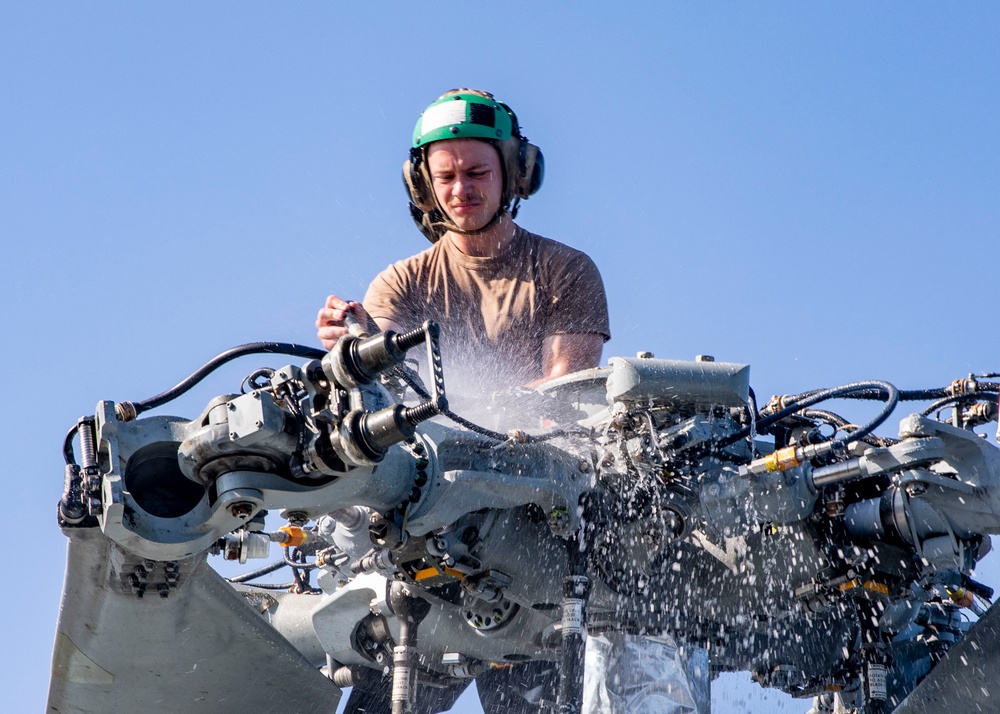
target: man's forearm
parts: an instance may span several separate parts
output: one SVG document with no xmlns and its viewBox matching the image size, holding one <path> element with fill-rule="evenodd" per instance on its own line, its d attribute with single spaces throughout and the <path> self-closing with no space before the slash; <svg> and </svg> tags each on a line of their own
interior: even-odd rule
<svg viewBox="0 0 1000 714">
<path fill-rule="evenodd" d="M 600 362 L 604 339 L 602 335 L 594 333 L 582 333 L 578 334 L 560 334 L 547 336 L 544 341 L 542 360 L 543 374 L 539 382 L 573 372 L 598 366 Z"/>
</svg>

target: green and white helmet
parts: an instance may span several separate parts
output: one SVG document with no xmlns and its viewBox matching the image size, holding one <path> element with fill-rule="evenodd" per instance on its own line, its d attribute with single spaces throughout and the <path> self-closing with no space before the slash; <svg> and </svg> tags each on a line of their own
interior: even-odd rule
<svg viewBox="0 0 1000 714">
<path fill-rule="evenodd" d="M 523 136 L 515 114 L 510 108 L 487 92 L 469 89 L 459 89 L 447 92 L 426 108 L 419 118 L 414 129 L 409 159 L 403 166 L 403 177 L 409 193 L 411 215 L 423 233 L 434 243 L 447 230 L 463 232 L 449 220 L 435 198 L 426 162 L 426 147 L 433 142 L 462 138 L 471 138 L 487 141 L 497 147 L 504 173 L 504 190 L 500 208 L 487 225 L 475 232 L 486 230 L 507 213 L 516 216 L 519 202 L 534 194 L 540 188 L 544 174 L 544 160 L 540 150 Z"/>
</svg>

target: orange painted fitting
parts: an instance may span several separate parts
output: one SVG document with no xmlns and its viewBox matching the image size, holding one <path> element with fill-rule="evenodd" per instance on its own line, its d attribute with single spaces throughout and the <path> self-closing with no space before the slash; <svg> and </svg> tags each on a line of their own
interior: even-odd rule
<svg viewBox="0 0 1000 714">
<path fill-rule="evenodd" d="M 294 526 L 282 526 L 278 531 L 286 534 L 286 539 L 280 543 L 284 547 L 297 547 L 307 543 L 310 534 L 301 528 Z"/>
</svg>

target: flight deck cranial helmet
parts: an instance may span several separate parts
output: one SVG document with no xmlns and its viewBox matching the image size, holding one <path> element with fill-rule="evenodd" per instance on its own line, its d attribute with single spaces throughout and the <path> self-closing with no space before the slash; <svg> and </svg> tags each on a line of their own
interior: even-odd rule
<svg viewBox="0 0 1000 714">
<path fill-rule="evenodd" d="M 436 242 L 448 229 L 460 233 L 479 233 L 491 227 L 507 213 L 515 218 L 521 198 L 526 200 L 540 188 L 544 174 L 544 161 L 541 151 L 522 135 L 516 116 L 510 108 L 487 92 L 469 89 L 460 89 L 447 92 L 425 109 L 414 128 L 409 160 L 403 165 L 403 178 L 409 193 L 411 217 L 430 242 Z M 436 199 L 427 164 L 427 146 L 433 142 L 472 137 L 495 145 L 500 156 L 503 173 L 503 191 L 500 208 L 485 226 L 475 231 L 463 231 L 453 224 Z"/>
</svg>

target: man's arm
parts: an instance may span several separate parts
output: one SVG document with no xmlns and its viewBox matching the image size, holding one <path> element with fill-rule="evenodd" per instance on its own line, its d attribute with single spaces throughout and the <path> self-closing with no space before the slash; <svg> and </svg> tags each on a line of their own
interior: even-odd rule
<svg viewBox="0 0 1000 714">
<path fill-rule="evenodd" d="M 578 333 L 576 334 L 559 334 L 546 336 L 543 342 L 542 366 L 543 375 L 539 382 L 573 372 L 598 366 L 600 363 L 604 339 L 603 335 L 595 333 Z"/>
</svg>

